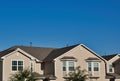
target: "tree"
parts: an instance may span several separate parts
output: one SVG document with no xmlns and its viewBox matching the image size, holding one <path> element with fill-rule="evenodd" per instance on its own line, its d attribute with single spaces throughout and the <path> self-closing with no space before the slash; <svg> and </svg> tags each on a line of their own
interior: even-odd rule
<svg viewBox="0 0 120 81">
<path fill-rule="evenodd" d="M 14 74 L 10 77 L 10 81 L 36 81 L 38 79 L 34 76 L 33 72 L 29 71 L 31 70 L 25 69 L 22 71 L 20 71 Z"/>
<path fill-rule="evenodd" d="M 85 70 L 83 70 L 79 67 L 77 67 L 74 71 L 69 73 L 68 76 L 68 78 L 66 78 L 66 81 L 87 81 L 85 80 L 89 79 L 89 73 Z"/>
</svg>

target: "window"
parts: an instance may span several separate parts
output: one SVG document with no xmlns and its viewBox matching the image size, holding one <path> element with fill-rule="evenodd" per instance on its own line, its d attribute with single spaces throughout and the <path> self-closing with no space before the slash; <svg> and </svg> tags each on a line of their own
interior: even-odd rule
<svg viewBox="0 0 120 81">
<path fill-rule="evenodd" d="M 94 62 L 94 71 L 99 71 L 99 66 L 98 62 Z"/>
<path fill-rule="evenodd" d="M 63 61 L 63 71 L 66 71 L 66 61 Z"/>
<path fill-rule="evenodd" d="M 75 61 L 64 61 L 62 62 L 63 66 L 63 71 L 70 72 L 70 71 L 74 71 L 75 65 Z"/>
<path fill-rule="evenodd" d="M 88 71 L 99 71 L 99 62 L 88 62 Z"/>
<path fill-rule="evenodd" d="M 92 67 L 91 62 L 88 62 L 88 71 L 92 71 Z"/>
<path fill-rule="evenodd" d="M 112 68 L 113 68 L 112 64 L 110 65 L 109 66 L 109 72 L 113 72 Z"/>
<path fill-rule="evenodd" d="M 29 67 L 30 65 L 30 71 L 33 72 L 34 70 L 34 61 L 31 60 L 30 63 Z M 41 69 L 45 68 L 44 67 L 44 63 L 41 64 Z"/>
<path fill-rule="evenodd" d="M 74 71 L 74 61 L 69 61 L 69 71 Z"/>
<path fill-rule="evenodd" d="M 32 73 L 33 70 L 33 63 L 31 61 L 30 67 Z"/>
<path fill-rule="evenodd" d="M 12 71 L 17 71 L 17 61 L 12 61 Z"/>
<path fill-rule="evenodd" d="M 13 60 L 12 63 L 12 71 L 18 71 L 23 70 L 23 61 Z"/>
</svg>

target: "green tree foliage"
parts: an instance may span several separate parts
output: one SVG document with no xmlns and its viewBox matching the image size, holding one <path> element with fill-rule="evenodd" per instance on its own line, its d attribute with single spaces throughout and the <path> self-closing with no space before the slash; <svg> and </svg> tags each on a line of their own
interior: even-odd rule
<svg viewBox="0 0 120 81">
<path fill-rule="evenodd" d="M 68 76 L 68 78 L 66 78 L 66 81 L 87 81 L 85 80 L 89 79 L 89 73 L 85 70 L 81 70 L 80 66 L 79 68 L 78 66 L 74 71 L 69 73 Z"/>
<path fill-rule="evenodd" d="M 10 81 L 36 81 L 37 79 L 31 71 L 27 69 L 25 69 L 25 70 L 17 72 L 10 77 Z"/>
</svg>

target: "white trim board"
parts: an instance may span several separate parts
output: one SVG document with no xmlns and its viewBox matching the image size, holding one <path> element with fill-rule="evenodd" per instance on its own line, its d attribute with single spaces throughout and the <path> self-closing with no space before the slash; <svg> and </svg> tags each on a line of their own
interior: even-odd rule
<svg viewBox="0 0 120 81">
<path fill-rule="evenodd" d="M 0 58 L 4 60 L 5 58 L 17 52 L 20 52 L 25 55 L 29 57 L 30 59 L 35 60 L 38 62 L 43 62 L 39 60 L 26 52 L 19 48 L 18 48 L 14 51 L 9 53 L 2 57 Z"/>
</svg>

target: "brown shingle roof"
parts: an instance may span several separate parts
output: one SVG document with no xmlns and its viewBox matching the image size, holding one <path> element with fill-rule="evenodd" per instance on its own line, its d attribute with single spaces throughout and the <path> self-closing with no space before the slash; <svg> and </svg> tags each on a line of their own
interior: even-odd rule
<svg viewBox="0 0 120 81">
<path fill-rule="evenodd" d="M 108 55 L 102 56 L 104 59 L 109 60 L 113 58 L 113 57 L 117 55 L 118 54 L 111 54 L 113 55 Z"/>
<path fill-rule="evenodd" d="M 52 48 L 48 48 L 40 47 L 35 47 L 21 46 L 15 46 L 13 47 L 12 47 L 8 49 L 1 52 L 0 57 L 1 57 L 17 49 L 18 48 L 19 48 L 31 55 L 38 59 L 42 61 L 42 60 L 49 55 L 47 54 L 51 54 L 49 53 L 56 49 Z"/>
<path fill-rule="evenodd" d="M 43 60 L 46 61 L 51 61 L 61 55 L 67 52 L 75 47 L 79 45 L 78 43 L 77 45 L 73 45 L 73 46 L 66 47 L 59 49 L 54 50 Z"/>
<path fill-rule="evenodd" d="M 77 46 L 78 45 L 74 45 L 72 46 L 61 48 L 57 49 L 59 48 L 49 48 L 39 47 L 35 47 L 21 46 L 14 46 L 5 50 L 0 53 L 0 57 L 1 57 L 11 52 L 17 50 L 15 49 L 19 48 L 31 55 L 38 59 L 42 61 L 44 60 L 45 61 L 51 61 L 57 57 L 63 54 L 68 51 Z"/>
</svg>

